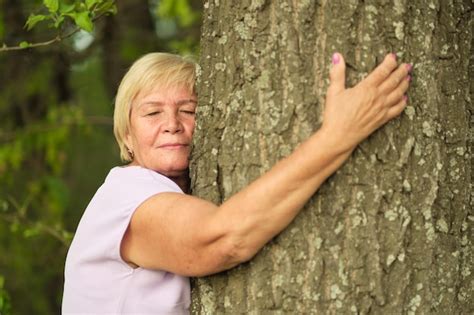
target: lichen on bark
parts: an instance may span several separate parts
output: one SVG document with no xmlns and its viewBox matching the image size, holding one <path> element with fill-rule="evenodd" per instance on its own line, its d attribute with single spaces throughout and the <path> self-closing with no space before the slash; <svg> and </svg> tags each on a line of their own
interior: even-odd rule
<svg viewBox="0 0 474 315">
<path fill-rule="evenodd" d="M 473 4 L 468 1 L 442 1 L 412 2 L 404 0 L 352 1 L 262 1 L 207 1 L 204 6 L 204 23 L 202 36 L 198 120 L 191 169 L 193 193 L 219 204 L 271 167 L 320 126 L 331 54 L 336 50 L 344 54 L 348 67 L 348 86 L 353 85 L 371 71 L 387 52 L 396 52 L 400 61 L 414 63 L 413 78 L 408 96 L 410 105 L 401 116 L 376 132 L 360 145 L 348 162 L 321 187 L 290 226 L 262 249 L 252 261 L 227 272 L 193 281 L 193 314 L 277 313 L 410 314 L 474 313 L 473 231 L 474 221 L 472 190 L 473 94 Z"/>
</svg>

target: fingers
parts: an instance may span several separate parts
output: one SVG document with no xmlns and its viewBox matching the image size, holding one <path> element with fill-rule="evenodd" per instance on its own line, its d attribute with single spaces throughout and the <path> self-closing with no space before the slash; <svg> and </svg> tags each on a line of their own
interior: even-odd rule
<svg viewBox="0 0 474 315">
<path fill-rule="evenodd" d="M 363 82 L 364 82 L 371 85 L 378 86 L 388 78 L 392 72 L 397 66 L 396 55 L 392 53 L 387 55 L 384 59 L 384 60 L 374 71 L 369 74 Z"/>
<path fill-rule="evenodd" d="M 379 88 L 378 88 L 380 92 L 384 93 L 389 94 L 400 85 L 400 83 L 407 79 L 410 80 L 411 76 L 408 76 L 412 68 L 411 64 L 401 64 L 396 70 L 391 73 L 389 77 L 380 84 Z"/>
<path fill-rule="evenodd" d="M 411 80 L 411 76 L 407 75 L 408 76 L 405 76 L 397 86 L 390 91 L 385 100 L 385 105 L 386 107 L 390 107 L 398 103 L 404 96 L 408 89 L 410 80 Z"/>
<path fill-rule="evenodd" d="M 345 89 L 345 62 L 341 54 L 337 53 L 334 53 L 332 59 L 332 66 L 330 72 L 330 84 L 327 91 L 328 96 L 335 95 L 341 92 Z"/>
<path fill-rule="evenodd" d="M 405 108 L 407 104 L 408 99 L 406 95 L 402 97 L 402 98 L 397 104 L 389 108 L 386 115 L 387 121 L 392 119 L 398 116 L 402 113 Z"/>
</svg>

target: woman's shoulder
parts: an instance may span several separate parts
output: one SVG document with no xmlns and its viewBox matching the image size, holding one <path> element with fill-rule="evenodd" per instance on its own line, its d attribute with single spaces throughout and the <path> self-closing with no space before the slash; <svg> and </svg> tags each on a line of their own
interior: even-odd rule
<svg viewBox="0 0 474 315">
<path fill-rule="evenodd" d="M 83 217 L 83 221 L 89 221 L 86 219 L 93 216 L 92 222 L 99 222 L 98 217 L 103 218 L 104 222 L 126 217 L 131 213 L 144 201 L 154 195 L 166 192 L 181 192 L 180 188 L 170 179 L 149 169 L 133 166 L 122 167 L 118 166 L 111 169 L 105 179 L 92 198 L 85 210 Z"/>
<path fill-rule="evenodd" d="M 177 184 L 167 177 L 157 172 L 140 166 L 133 165 L 131 166 L 117 166 L 112 168 L 109 172 L 101 188 L 105 188 L 117 190 L 125 190 L 130 192 L 134 190 L 143 190 L 145 187 L 153 190 L 158 190 L 178 192 L 182 192 Z"/>
</svg>

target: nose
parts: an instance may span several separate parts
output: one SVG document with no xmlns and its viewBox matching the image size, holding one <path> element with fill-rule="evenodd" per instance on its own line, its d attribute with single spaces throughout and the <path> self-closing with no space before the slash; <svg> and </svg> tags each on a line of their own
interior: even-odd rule
<svg viewBox="0 0 474 315">
<path fill-rule="evenodd" d="M 178 116 L 177 113 L 170 113 L 167 117 L 164 126 L 164 131 L 173 134 L 182 131 L 183 127 L 181 121 L 180 121 Z"/>
</svg>

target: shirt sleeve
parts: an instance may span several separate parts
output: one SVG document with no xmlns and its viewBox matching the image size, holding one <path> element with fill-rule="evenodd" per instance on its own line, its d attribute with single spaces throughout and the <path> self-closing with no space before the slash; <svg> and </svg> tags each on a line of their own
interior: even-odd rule
<svg viewBox="0 0 474 315">
<path fill-rule="evenodd" d="M 113 240 L 111 245 L 112 253 L 111 252 L 112 258 L 130 267 L 121 257 L 120 249 L 122 240 L 129 225 L 132 217 L 137 208 L 147 200 L 152 197 L 160 193 L 169 192 L 182 193 L 181 189 L 176 184 L 166 177 L 160 174 L 148 170 L 140 169 L 138 173 L 128 179 L 127 183 L 123 186 L 119 184 L 118 187 L 122 187 L 122 192 L 116 197 L 123 200 L 117 207 L 120 211 L 114 215 L 110 215 L 110 219 L 118 221 L 112 223 L 114 227 L 114 231 Z"/>
<path fill-rule="evenodd" d="M 141 204 L 154 195 L 165 192 L 171 192 L 182 193 L 181 189 L 172 181 L 166 177 L 150 170 L 136 167 L 114 168 L 95 195 L 84 213 L 73 240 L 68 256 L 69 266 L 83 266 L 79 270 L 84 272 L 83 276 L 87 276 L 88 269 L 109 268 L 117 268 L 127 272 L 131 268 L 122 258 L 120 254 L 120 245 L 134 212 Z"/>
</svg>

